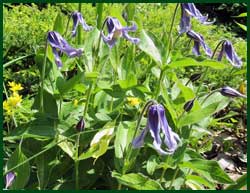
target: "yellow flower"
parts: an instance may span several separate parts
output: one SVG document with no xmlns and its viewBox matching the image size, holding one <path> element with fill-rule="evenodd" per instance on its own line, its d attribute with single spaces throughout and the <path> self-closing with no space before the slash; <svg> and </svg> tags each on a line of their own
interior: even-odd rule
<svg viewBox="0 0 250 193">
<path fill-rule="evenodd" d="M 23 88 L 20 83 L 16 84 L 15 82 L 9 82 L 8 86 L 9 85 L 10 86 L 10 90 L 12 90 L 14 92 L 22 90 Z"/>
<path fill-rule="evenodd" d="M 76 98 L 73 102 L 73 105 L 76 106 L 78 105 L 78 100 Z"/>
<path fill-rule="evenodd" d="M 139 104 L 140 103 L 140 99 L 135 97 L 127 97 L 127 100 L 131 106 L 134 106 Z"/>
<path fill-rule="evenodd" d="M 14 92 L 12 96 L 11 96 L 6 100 L 3 102 L 3 108 L 9 116 L 10 115 L 12 114 L 14 109 L 20 104 L 22 100 L 22 96 L 21 96 L 15 92 Z"/>
<path fill-rule="evenodd" d="M 240 85 L 239 90 L 242 94 L 246 94 L 246 85 L 243 81 Z"/>
</svg>

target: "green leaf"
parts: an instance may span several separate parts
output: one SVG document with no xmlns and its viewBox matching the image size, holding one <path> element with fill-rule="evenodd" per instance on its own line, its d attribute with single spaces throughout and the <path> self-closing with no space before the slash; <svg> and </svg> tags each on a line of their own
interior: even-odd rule
<svg viewBox="0 0 250 193">
<path fill-rule="evenodd" d="M 66 80 L 61 77 L 58 77 L 56 82 L 58 89 L 61 94 L 62 95 L 68 92 L 72 89 L 79 83 L 84 80 L 84 74 L 85 73 L 81 72 L 79 73 L 70 79 L 66 81 Z"/>
<path fill-rule="evenodd" d="M 73 159 L 74 159 L 75 148 L 73 144 L 73 143 L 70 142 L 66 140 L 58 144 L 59 147 Z M 58 135 L 58 141 L 60 141 L 66 139 L 66 137 L 62 135 Z"/>
<path fill-rule="evenodd" d="M 155 155 L 151 155 L 148 160 L 147 162 L 146 169 L 149 175 L 153 175 L 154 171 L 156 170 L 158 165 L 159 165 L 158 157 Z"/>
<path fill-rule="evenodd" d="M 206 186 L 207 187 L 210 189 L 215 189 L 215 185 L 211 182 L 210 182 L 207 180 L 199 176 L 195 175 L 187 175 L 186 178 L 187 181 L 186 182 L 187 185 L 192 183 L 193 181 L 193 184 L 197 183 L 197 184 Z M 200 188 L 203 189 L 204 189 L 204 187 Z"/>
<path fill-rule="evenodd" d="M 190 125 L 198 122 L 210 116 L 215 113 L 217 108 L 219 104 L 220 103 L 213 103 L 202 109 L 192 112 L 181 117 L 178 123 L 178 126 L 181 127 L 188 125 Z"/>
<path fill-rule="evenodd" d="M 108 150 L 108 146 L 110 141 L 112 138 L 112 136 L 114 129 L 113 127 L 109 127 L 111 128 L 104 129 L 96 133 L 96 134 L 92 140 L 90 144 L 90 147 L 87 152 L 83 153 L 79 156 L 78 160 L 81 160 L 86 159 L 91 157 L 95 158 L 95 160 L 94 162 Z"/>
<path fill-rule="evenodd" d="M 137 85 L 137 79 L 135 75 L 133 74 L 129 74 L 127 79 L 125 80 L 119 80 L 117 81 L 121 88 L 124 89 L 128 89 Z"/>
<path fill-rule="evenodd" d="M 151 179 L 148 177 L 140 173 L 131 173 L 123 175 L 120 174 L 116 172 L 112 172 L 112 177 L 114 177 L 122 184 L 131 188 L 138 190 L 163 190 L 163 189 L 159 182 L 156 181 Z"/>
<path fill-rule="evenodd" d="M 122 123 L 119 123 L 119 126 L 118 126 L 116 131 L 114 144 L 115 148 L 115 157 L 118 158 L 123 158 L 127 142 L 127 138 L 128 130 L 130 130 L 126 127 L 123 126 L 126 126 Z"/>
<path fill-rule="evenodd" d="M 93 63 L 94 65 L 93 56 L 93 47 L 94 49 L 97 45 L 97 42 L 100 35 L 100 31 L 96 28 L 94 30 L 90 31 L 87 35 L 86 40 L 88 40 L 89 41 L 85 41 L 84 46 L 84 56 L 86 67 L 86 71 L 88 72 L 92 72 L 93 70 Z"/>
<path fill-rule="evenodd" d="M 236 16 L 230 16 L 235 18 L 242 17 L 247 17 L 247 12 L 243 12 L 245 13 L 241 13 L 240 15 Z"/>
<path fill-rule="evenodd" d="M 181 168 L 189 168 L 193 170 L 199 174 L 203 176 L 209 180 L 208 178 L 211 177 L 215 182 L 225 184 L 234 184 L 234 182 L 221 168 L 217 162 L 217 161 L 212 160 L 194 159 L 192 160 L 187 161 L 189 162 L 184 162 L 181 164 L 180 165 Z"/>
<path fill-rule="evenodd" d="M 239 23 L 235 21 L 234 21 L 239 27 L 245 31 L 247 31 L 247 26 Z"/>
<path fill-rule="evenodd" d="M 140 35 L 140 42 L 138 46 L 139 46 L 139 48 L 152 58 L 156 63 L 161 64 L 162 64 L 160 51 L 158 49 L 153 41 L 147 33 L 146 31 L 142 30 L 141 34 Z"/>
<path fill-rule="evenodd" d="M 16 175 L 16 177 L 13 183 L 10 188 L 10 189 L 19 190 L 24 188 L 28 181 L 30 176 L 30 167 L 29 162 L 28 162 L 24 164 L 13 170 L 13 171 Z M 22 152 L 20 147 L 18 147 L 13 153 L 9 159 L 7 163 L 7 167 L 6 169 L 8 170 L 23 162 L 27 160 L 27 158 Z"/>
<path fill-rule="evenodd" d="M 37 175 L 39 186 L 39 187 L 41 190 L 46 189 L 47 186 L 50 181 L 50 177 L 52 170 L 55 165 L 56 164 L 52 164 L 55 159 L 55 158 L 57 151 L 54 151 L 57 149 L 52 149 L 48 151 L 47 152 L 42 154 L 37 157 L 36 157 L 35 161 L 37 168 Z"/>
<path fill-rule="evenodd" d="M 64 32 L 65 27 L 64 26 L 63 20 L 64 20 L 61 14 L 59 13 L 58 13 L 56 18 L 55 21 L 54 25 L 53 30 L 61 34 L 65 33 Z"/>
<path fill-rule="evenodd" d="M 205 66 L 213 68 L 219 70 L 224 69 L 228 66 L 224 64 L 224 63 L 212 60 L 197 61 L 191 58 L 182 58 L 172 62 L 171 64 L 167 65 L 167 67 L 172 68 L 180 68 L 190 66 Z"/>
<path fill-rule="evenodd" d="M 227 190 L 239 190 L 245 186 L 247 186 L 247 175 L 245 172 L 245 174 L 241 176 L 241 177 L 237 179 L 235 184 L 231 185 L 230 185 L 224 189 Z"/>
<path fill-rule="evenodd" d="M 96 118 L 100 121 L 105 121 L 105 122 L 113 120 L 108 116 L 108 115 L 103 112 L 99 112 L 95 114 Z"/>
</svg>

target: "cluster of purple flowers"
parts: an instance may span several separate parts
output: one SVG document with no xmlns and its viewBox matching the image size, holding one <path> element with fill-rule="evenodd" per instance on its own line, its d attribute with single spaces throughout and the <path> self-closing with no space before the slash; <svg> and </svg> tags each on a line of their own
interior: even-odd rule
<svg viewBox="0 0 250 193">
<path fill-rule="evenodd" d="M 193 3 L 182 3 L 181 6 L 181 20 L 179 25 L 180 27 L 179 33 L 182 34 L 182 33 L 186 33 L 188 37 L 192 39 L 194 42 L 193 50 L 192 50 L 195 55 L 200 55 L 200 46 L 204 49 L 205 53 L 210 57 L 213 57 L 212 54 L 211 50 L 207 44 L 206 44 L 204 39 L 202 35 L 196 32 L 191 29 L 191 19 L 192 17 L 196 19 L 202 23 L 203 24 L 211 24 L 215 21 L 209 22 L 207 22 L 208 16 L 203 16 Z M 221 42 L 218 44 L 221 44 L 221 49 L 218 56 L 217 60 L 219 61 L 221 60 L 223 55 L 226 55 L 226 57 L 232 65 L 236 67 L 240 67 L 242 66 L 242 62 L 236 53 L 231 42 L 227 40 L 225 42 L 224 39 L 222 45 Z"/>
<path fill-rule="evenodd" d="M 138 38 L 134 38 L 129 35 L 128 32 L 131 31 L 133 32 L 137 30 L 137 26 L 134 22 L 132 26 L 123 27 L 118 19 L 114 17 L 107 17 L 104 23 L 105 24 L 106 23 L 108 34 L 106 37 L 103 32 L 104 31 L 101 31 L 101 35 L 104 42 L 111 48 L 114 46 L 117 41 L 121 36 L 135 44 L 139 43 L 140 40 Z M 53 54 L 54 54 L 55 62 L 60 69 L 62 66 L 62 62 L 60 56 L 64 53 L 69 57 L 80 57 L 83 51 L 82 49 L 77 49 L 70 46 L 69 44 L 58 32 L 54 31 L 50 31 L 47 36 L 47 40 L 52 48 Z M 71 14 L 73 21 L 72 37 L 75 37 L 77 32 L 78 25 L 81 25 L 85 31 L 89 31 L 93 29 L 93 27 L 88 25 L 87 24 L 83 18 L 82 14 L 76 11 Z"/>
</svg>

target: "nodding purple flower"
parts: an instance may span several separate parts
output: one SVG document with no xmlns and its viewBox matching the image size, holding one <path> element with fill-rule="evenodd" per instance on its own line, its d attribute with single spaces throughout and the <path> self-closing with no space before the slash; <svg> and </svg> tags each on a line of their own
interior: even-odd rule
<svg viewBox="0 0 250 193">
<path fill-rule="evenodd" d="M 210 58 L 212 54 L 211 50 L 205 42 L 203 37 L 202 35 L 197 33 L 192 30 L 191 30 L 186 33 L 188 37 L 189 37 L 194 41 L 194 45 L 192 50 L 193 54 L 197 56 L 201 55 L 200 50 L 200 46 L 202 46 L 206 54 L 207 54 Z"/>
<path fill-rule="evenodd" d="M 242 66 L 242 62 L 236 53 L 231 42 L 227 40 L 225 41 L 223 42 L 225 43 L 222 43 L 221 51 L 220 52 L 217 59 L 219 60 L 217 61 L 221 61 L 223 55 L 225 54 L 227 59 L 233 66 L 238 67 L 238 68 Z"/>
<path fill-rule="evenodd" d="M 232 97 L 241 97 L 245 98 L 247 97 L 236 90 L 228 86 L 225 86 L 223 87 L 219 90 L 220 92 L 223 96 Z"/>
<path fill-rule="evenodd" d="M 138 148 L 142 146 L 144 142 L 144 139 L 148 131 L 150 131 L 150 133 L 154 141 L 153 142 L 154 147 L 158 153 L 162 155 L 173 154 L 177 148 L 180 141 L 180 139 L 178 135 L 174 132 L 172 130 L 168 123 L 165 115 L 165 111 L 163 106 L 159 104 L 155 104 L 149 107 L 147 124 L 146 128 L 142 131 L 140 135 L 134 139 L 132 143 L 134 148 Z M 160 134 L 161 129 L 165 137 L 164 142 L 167 148 L 166 152 L 161 148 L 162 144 L 162 140 Z"/>
<path fill-rule="evenodd" d="M 180 25 L 179 23 L 180 28 L 179 32 L 180 34 L 188 31 L 191 30 L 191 24 L 190 20 L 192 16 L 193 17 L 198 20 L 203 24 L 211 24 L 215 22 L 207 22 L 208 16 L 203 16 L 200 12 L 195 6 L 193 3 L 181 3 L 181 18 Z"/>
<path fill-rule="evenodd" d="M 6 180 L 5 178 L 6 183 L 5 188 L 6 189 L 11 186 L 16 176 L 14 172 L 10 172 L 6 174 Z"/>
<path fill-rule="evenodd" d="M 76 11 L 72 13 L 73 25 L 72 33 L 72 37 L 75 37 L 77 29 L 77 28 L 79 24 L 82 25 L 82 26 L 85 31 L 89 31 L 92 30 L 92 27 L 87 25 L 81 13 L 77 11 Z"/>
<path fill-rule="evenodd" d="M 137 27 L 135 23 L 132 24 L 134 25 L 127 27 L 123 27 L 118 19 L 114 17 L 107 17 L 107 19 L 105 21 L 107 27 L 108 33 L 107 37 L 103 34 L 103 30 L 101 33 L 101 37 L 102 36 L 104 42 L 107 43 L 110 48 L 112 48 L 121 36 L 135 44 L 139 43 L 140 39 L 129 36 L 128 32 L 131 31 L 133 32 L 137 30 Z"/>
<path fill-rule="evenodd" d="M 74 57 L 79 56 L 77 57 L 81 56 L 81 55 L 83 51 L 82 49 L 76 49 L 71 47 L 68 43 L 58 32 L 54 31 L 49 31 L 51 32 L 48 32 L 47 40 L 51 46 L 52 48 L 53 53 L 55 58 L 55 61 L 58 67 L 61 68 L 62 66 L 62 62 L 60 58 L 61 53 L 65 53 L 66 54 L 70 57 Z"/>
</svg>

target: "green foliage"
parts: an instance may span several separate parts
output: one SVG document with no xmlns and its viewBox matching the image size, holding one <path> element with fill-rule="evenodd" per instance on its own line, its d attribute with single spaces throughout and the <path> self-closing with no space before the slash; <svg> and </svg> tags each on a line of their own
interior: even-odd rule
<svg viewBox="0 0 250 193">
<path fill-rule="evenodd" d="M 20 5 L 4 4 L 4 33 L 8 34 L 4 39 L 4 74 L 5 84 L 10 80 L 23 83 L 24 89 L 19 92 L 23 97 L 20 104 L 16 104 L 14 113 L 10 115 L 4 110 L 4 176 L 13 169 L 17 176 L 10 189 L 52 189 L 56 190 L 85 189 L 163 190 L 168 189 L 216 189 L 218 184 L 222 184 L 222 190 L 229 183 L 228 189 L 244 187 L 244 176 L 237 181 L 241 184 L 237 187 L 234 181 L 216 160 L 207 160 L 203 154 L 210 151 L 218 131 L 229 125 L 233 128 L 241 119 L 246 119 L 246 102 L 244 98 L 232 100 L 221 95 L 218 91 L 225 84 L 245 92 L 246 55 L 246 42 L 221 26 L 211 25 L 203 25 L 192 18 L 192 29 L 203 35 L 207 44 L 214 50 L 219 41 L 226 38 L 232 41 L 236 51 L 243 61 L 242 69 L 233 68 L 225 58 L 219 62 L 214 58 L 208 58 L 203 54 L 196 58 L 192 53 L 187 35 L 178 35 L 178 28 L 180 17 L 180 8 L 171 32 L 170 26 L 176 4 L 94 4 L 81 4 L 81 9 L 87 24 L 93 26 L 93 30 L 88 32 L 79 27 L 81 38 L 72 38 L 70 33 L 73 23 L 69 16 L 71 12 L 78 9 L 79 4 L 63 3 L 61 4 L 48 4 L 42 9 L 36 5 Z M 148 105 L 152 105 L 152 99 L 164 107 L 169 126 L 181 138 L 177 150 L 167 155 L 158 154 L 152 141 L 152 131 L 148 132 L 141 148 L 134 148 L 132 142 L 148 124 Z M 100 36 L 102 23 L 108 15 L 117 17 L 123 25 L 130 25 L 133 20 L 139 27 L 131 36 L 140 38 L 140 43 L 135 45 L 123 38 L 119 38 L 112 49 L 105 44 Z M 57 30 L 73 48 L 83 48 L 83 54 L 79 57 L 69 57 L 59 54 L 64 65 L 60 70 L 57 66 L 49 43 L 46 51 L 44 38 L 48 30 Z M 186 102 L 195 99 L 192 109 L 187 113 L 183 108 Z M 202 73 L 201 78 L 195 81 L 189 81 L 190 76 L 198 72 Z M 6 85 L 4 100 L 8 100 L 11 87 Z M 232 141 L 226 139 L 223 144 L 224 150 L 228 150 Z M 169 138 L 160 133 L 161 142 Z M 82 132 L 76 127 L 81 119 Z M 17 47 L 23 50 L 12 51 Z M 26 58 L 29 53 L 36 54 Z M 167 149 L 167 145 L 163 145 L 162 149 Z M 231 112 L 225 110 L 232 107 Z M 107 33 L 105 25 L 103 30 Z M 25 61 L 31 57 L 28 63 Z"/>
</svg>

